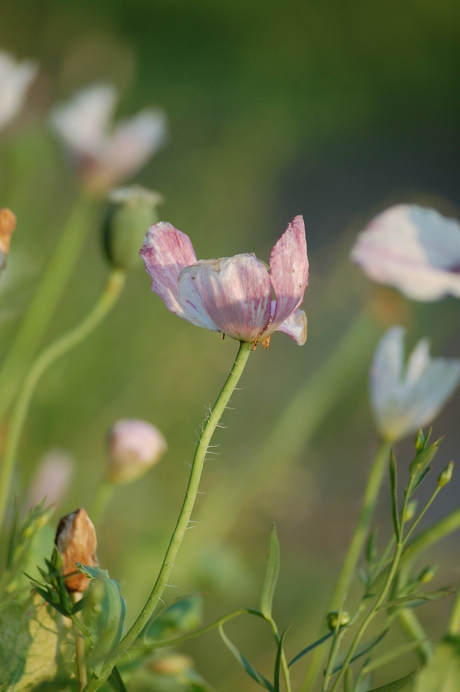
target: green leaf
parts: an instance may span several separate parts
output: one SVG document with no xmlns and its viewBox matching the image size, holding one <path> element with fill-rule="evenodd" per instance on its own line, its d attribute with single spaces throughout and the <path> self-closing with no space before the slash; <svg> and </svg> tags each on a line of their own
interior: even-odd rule
<svg viewBox="0 0 460 692">
<path fill-rule="evenodd" d="M 400 523 L 398 509 L 397 486 L 397 474 L 396 461 L 392 448 L 390 451 L 390 477 L 391 495 L 392 517 L 395 535 L 398 542 L 400 538 Z"/>
<path fill-rule="evenodd" d="M 375 658 L 368 664 L 364 666 L 363 671 L 365 674 L 375 670 L 404 655 L 414 650 L 427 639 L 420 639 L 396 647 Z"/>
<path fill-rule="evenodd" d="M 193 595 L 178 600 L 164 610 L 145 628 L 144 640 L 160 640 L 172 638 L 186 632 L 190 632 L 199 627 L 202 621 L 203 609 L 203 601 L 201 596 L 197 595 Z"/>
<path fill-rule="evenodd" d="M 458 644 L 452 643 L 448 641 L 443 641 L 436 649 L 433 657 L 420 672 L 417 676 L 414 690 L 417 692 L 458 692 L 460 689 L 460 657 Z"/>
<path fill-rule="evenodd" d="M 353 672 L 351 667 L 348 667 L 345 672 L 343 685 L 344 687 L 344 692 L 353 692 L 354 687 L 353 680 Z"/>
<path fill-rule="evenodd" d="M 124 600 L 120 593 L 119 583 L 109 577 L 108 572 L 97 567 L 89 567 L 76 563 L 77 567 L 87 576 L 91 578 L 91 582 L 84 596 L 84 605 L 81 611 L 83 620 L 92 643 L 88 656 L 88 662 L 92 667 L 96 675 L 100 673 L 104 660 L 112 649 L 117 645 L 121 638 L 126 608 Z"/>
<path fill-rule="evenodd" d="M 358 647 L 357 646 L 356 652 L 350 660 L 350 664 L 370 651 L 377 646 L 387 633 L 389 629 L 386 629 L 377 637 L 373 640 L 365 643 Z M 347 653 L 346 652 L 339 657 L 338 656 L 338 661 L 333 670 L 333 674 L 339 671 L 342 667 L 346 657 Z"/>
<path fill-rule="evenodd" d="M 239 663 L 248 674 L 252 678 L 260 685 L 271 692 L 275 692 L 273 686 L 262 674 L 257 671 L 241 653 L 235 645 L 229 640 L 224 631 L 222 625 L 219 626 L 219 631 L 223 641 Z"/>
<path fill-rule="evenodd" d="M 456 592 L 449 588 L 445 588 L 434 591 L 415 593 L 392 600 L 381 606 L 378 610 L 381 610 L 396 607 L 400 605 L 406 605 L 409 607 L 416 607 L 416 605 L 421 605 L 423 602 L 442 599 L 449 596 L 451 596 Z"/>
<path fill-rule="evenodd" d="M 260 610 L 267 619 L 271 618 L 273 598 L 280 567 L 280 552 L 278 539 L 275 525 L 273 525 L 270 536 L 269 547 L 264 577 L 260 594 Z"/>
<path fill-rule="evenodd" d="M 127 692 L 121 676 L 117 667 L 115 665 L 111 673 L 108 678 L 108 682 L 110 686 L 114 692 Z"/>
<path fill-rule="evenodd" d="M 45 681 L 53 680 L 58 672 L 63 670 L 71 662 L 75 650 L 69 630 L 65 627 L 61 618 L 56 616 L 53 610 L 46 605 L 38 594 L 32 592 L 30 598 L 22 604 L 15 601 L 0 610 L 0 681 L 8 681 L 10 692 L 21 692 L 36 686 Z"/>
<path fill-rule="evenodd" d="M 387 684 L 374 689 L 369 692 L 396 692 L 404 688 L 407 684 L 413 680 L 418 669 L 416 669 L 406 676 Z M 437 688 L 432 688 L 429 692 L 442 692 Z"/>
<path fill-rule="evenodd" d="M 281 666 L 283 651 L 283 645 L 284 639 L 290 626 L 284 631 L 281 637 L 278 645 L 278 649 L 276 658 L 274 676 L 274 692 L 280 692 L 280 680 Z"/>
<path fill-rule="evenodd" d="M 318 646 L 326 641 L 333 636 L 334 636 L 335 632 L 331 631 L 313 643 L 302 650 L 289 662 L 288 666 L 289 668 L 300 659 Z"/>
</svg>

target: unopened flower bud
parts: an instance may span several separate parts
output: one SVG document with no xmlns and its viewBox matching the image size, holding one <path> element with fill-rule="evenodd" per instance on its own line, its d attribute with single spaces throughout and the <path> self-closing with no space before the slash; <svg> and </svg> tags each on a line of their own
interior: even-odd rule
<svg viewBox="0 0 460 692">
<path fill-rule="evenodd" d="M 69 453 L 64 450 L 54 449 L 45 454 L 40 460 L 33 478 L 29 492 L 28 499 L 28 505 L 33 506 L 45 499 L 45 506 L 54 505 L 58 505 L 66 494 L 74 472 L 74 462 Z"/>
<path fill-rule="evenodd" d="M 167 449 L 167 443 L 161 432 L 154 426 L 143 420 L 125 419 L 117 422 L 109 431 L 110 467 L 108 477 L 111 482 L 119 484 L 130 482 L 142 475 L 152 466 L 158 462 Z"/>
<path fill-rule="evenodd" d="M 425 584 L 430 582 L 436 574 L 438 567 L 437 565 L 433 565 L 427 567 L 423 569 L 418 578 L 419 583 Z"/>
<path fill-rule="evenodd" d="M 447 485 L 450 481 L 452 477 L 454 465 L 453 461 L 450 461 L 448 465 L 441 473 L 438 478 L 438 487 L 441 488 Z"/>
<path fill-rule="evenodd" d="M 72 574 L 65 581 L 67 590 L 71 592 L 83 592 L 89 587 L 90 579 L 77 570 L 76 563 L 80 563 L 89 566 L 94 566 L 98 565 L 96 554 L 97 540 L 94 526 L 87 513 L 82 507 L 71 513 L 61 518 L 57 529 L 55 541 L 56 547 L 62 558 L 62 574 L 64 578 Z"/>
<path fill-rule="evenodd" d="M 14 213 L 7 208 L 2 208 L 0 211 L 0 272 L 5 268 L 7 257 L 9 253 L 11 238 L 16 226 L 16 217 Z"/>
<path fill-rule="evenodd" d="M 164 675 L 176 675 L 192 668 L 193 666 L 193 661 L 191 657 L 183 654 L 174 654 L 167 657 L 152 662 L 149 667 L 156 673 Z"/>
<path fill-rule="evenodd" d="M 347 625 L 350 621 L 350 614 L 346 611 L 342 611 L 341 615 L 340 624 L 338 621 L 339 612 L 337 611 L 332 611 L 328 613 L 327 618 L 327 623 L 330 630 L 332 631 L 336 630 L 338 623 L 340 627 Z"/>
<path fill-rule="evenodd" d="M 417 504 L 418 506 L 417 500 L 411 500 L 407 505 L 407 507 L 404 516 L 404 520 L 405 522 L 409 522 L 414 518 L 417 508 Z"/>
<path fill-rule="evenodd" d="M 126 270 L 131 270 L 143 264 L 139 254 L 139 248 L 142 244 L 147 229 L 158 220 L 156 207 L 162 203 L 162 197 L 159 193 L 134 185 L 130 187 L 116 188 L 109 193 L 109 201 L 114 205 L 109 212 L 104 229 L 104 246 L 108 259 L 114 267 Z"/>
<path fill-rule="evenodd" d="M 425 448 L 427 440 L 425 437 L 422 429 L 419 429 L 416 436 L 415 441 L 415 446 L 417 453 L 421 452 Z"/>
</svg>

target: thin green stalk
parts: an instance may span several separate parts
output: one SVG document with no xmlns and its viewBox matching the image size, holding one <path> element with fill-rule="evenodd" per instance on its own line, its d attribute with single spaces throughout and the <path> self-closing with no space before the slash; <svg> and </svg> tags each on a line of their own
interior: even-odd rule
<svg viewBox="0 0 460 692">
<path fill-rule="evenodd" d="M 222 416 L 232 394 L 242 374 L 252 348 L 252 343 L 241 342 L 233 367 L 204 425 L 195 453 L 187 489 L 177 522 L 156 581 L 149 597 L 137 619 L 112 653 L 106 660 L 99 677 L 91 680 L 86 688 L 86 692 L 93 692 L 99 688 L 107 678 L 113 668 L 123 656 L 140 634 L 156 608 L 167 585 L 168 580 L 187 529 L 195 503 L 207 451 L 214 432 Z"/>
<path fill-rule="evenodd" d="M 417 652 L 422 663 L 424 663 L 432 657 L 433 651 L 425 631 L 412 609 L 406 608 L 398 610 L 397 617 L 398 621 L 403 631 L 410 640 L 418 642 Z"/>
<path fill-rule="evenodd" d="M 380 607 L 383 603 L 386 597 L 398 568 L 400 558 L 402 553 L 403 547 L 401 539 L 397 545 L 391 568 L 382 590 L 377 600 L 361 625 L 350 647 L 342 667 L 339 672 L 332 688 L 330 692 L 336 692 L 350 663 L 354 653 L 365 631 L 377 613 Z M 403 523 L 400 527 L 403 528 Z"/>
<path fill-rule="evenodd" d="M 100 520 L 113 494 L 115 488 L 113 483 L 107 479 L 103 479 L 97 489 L 95 498 L 94 499 L 89 512 L 91 519 L 95 524 Z"/>
<path fill-rule="evenodd" d="M 23 384 L 12 413 L 2 466 L 0 472 L 0 529 L 3 522 L 19 445 L 22 432 L 34 392 L 39 380 L 46 370 L 60 357 L 86 339 L 108 314 L 118 299 L 125 282 L 126 274 L 120 270 L 113 270 L 109 278 L 105 288 L 92 310 L 82 321 L 79 325 L 58 339 L 44 350 L 30 367 Z"/>
<path fill-rule="evenodd" d="M 334 637 L 331 646 L 323 681 L 322 692 L 327 692 L 337 654 L 339 650 L 342 639 L 345 633 L 345 629 L 340 632 L 340 627 L 342 618 L 343 606 L 346 596 L 344 595 L 337 614 L 337 623 L 335 628 Z"/>
<path fill-rule="evenodd" d="M 435 490 L 430 498 L 420 513 L 407 533 L 404 539 L 403 544 L 405 546 L 408 540 L 433 502 L 439 492 L 442 489 L 438 486 Z"/>
<path fill-rule="evenodd" d="M 448 634 L 459 637 L 460 633 L 460 587 L 459 585 L 451 613 L 448 627 L 447 632 Z"/>
<path fill-rule="evenodd" d="M 460 507 L 459 507 L 442 519 L 438 521 L 430 527 L 419 534 L 405 549 L 402 559 L 402 563 L 405 564 L 412 560 L 424 551 L 454 531 L 460 528 Z"/>
<path fill-rule="evenodd" d="M 96 201 L 87 194 L 81 193 L 75 202 L 52 255 L 27 311 L 11 344 L 7 355 L 0 369 L 0 420 L 6 414 L 17 392 L 24 373 L 35 354 L 46 332 L 80 254 L 96 213 Z"/>
<path fill-rule="evenodd" d="M 73 617 L 73 631 L 75 643 L 76 661 L 78 688 L 79 692 L 82 692 L 87 683 L 87 670 L 85 658 L 85 645 L 84 638 L 81 632 L 78 621 L 80 617 L 80 614 Z M 72 598 L 74 603 L 77 601 L 75 593 Z"/>
<path fill-rule="evenodd" d="M 390 446 L 389 442 L 382 442 L 375 458 L 366 487 L 357 526 L 354 533 L 345 558 L 328 610 L 336 610 L 342 601 L 344 593 L 348 591 L 367 537 L 385 472 L 387 468 Z M 324 651 L 318 648 L 313 655 L 307 676 L 301 688 L 301 692 L 309 692 L 313 689 L 322 667 L 325 655 Z"/>
<path fill-rule="evenodd" d="M 281 665 L 286 688 L 286 692 L 291 692 L 291 688 L 290 673 L 289 668 L 284 651 L 284 649 L 281 653 Z M 268 621 L 272 629 L 276 642 L 279 647 L 281 639 L 275 622 L 270 618 Z"/>
</svg>

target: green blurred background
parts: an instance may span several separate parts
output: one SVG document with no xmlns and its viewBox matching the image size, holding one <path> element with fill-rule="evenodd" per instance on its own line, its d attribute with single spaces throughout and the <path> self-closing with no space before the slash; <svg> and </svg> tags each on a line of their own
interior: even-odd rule
<svg viewBox="0 0 460 692">
<path fill-rule="evenodd" d="M 406 302 L 393 291 L 373 286 L 347 260 L 354 235 L 374 213 L 397 201 L 420 201 L 456 216 L 460 202 L 460 5 L 453 0 L 318 1 L 104 0 L 0 0 L 0 47 L 39 60 L 41 68 L 21 117 L 0 138 L 0 206 L 10 206 L 19 217 L 8 269 L 1 282 L 0 349 L 5 353 L 78 190 L 78 182 L 46 122 L 49 108 L 86 84 L 113 81 L 122 93 L 118 116 L 130 115 L 149 103 L 166 109 L 171 141 L 135 179 L 166 196 L 160 215 L 191 236 L 199 259 L 252 251 L 268 262 L 270 248 L 296 213 L 305 216 L 312 278 L 304 302 L 309 321 L 309 340 L 301 349 L 285 335 L 275 335 L 268 353 L 259 348 L 250 360 L 242 384 L 224 421 L 229 427 L 217 433 L 221 454 L 207 464 L 195 518 L 204 520 L 189 534 L 173 575 L 179 590 L 167 592 L 168 603 L 180 593 L 203 592 L 206 622 L 237 606 L 256 606 L 271 523 L 276 521 L 282 548 L 282 568 L 275 613 L 283 627 L 293 621 L 287 652 L 294 654 L 315 636 L 358 513 L 359 499 L 377 444 L 367 398 L 367 370 L 372 350 L 368 345 L 360 367 L 293 463 L 280 455 L 277 474 L 266 470 L 256 451 L 268 438 L 288 402 L 326 360 L 361 307 L 369 302 L 383 329 L 398 320 L 408 325 L 410 346 L 421 335 L 431 336 L 434 354 L 460 354 L 459 303 L 450 299 L 429 306 Z M 170 450 L 161 463 L 140 481 L 119 489 L 98 528 L 100 562 L 122 585 L 131 619 L 144 601 L 158 569 L 182 499 L 197 430 L 208 406 L 215 399 L 236 351 L 236 343 L 177 319 L 150 290 L 148 276 L 141 270 L 131 276 L 121 302 L 101 328 L 79 348 L 54 366 L 39 385 L 21 448 L 17 492 L 25 492 L 38 458 L 52 446 L 70 450 L 78 465 L 75 481 L 59 515 L 90 503 L 106 462 L 105 430 L 120 417 L 140 417 L 155 423 L 167 437 Z M 84 251 L 46 342 L 79 320 L 94 302 L 108 273 L 96 229 Z M 221 691 L 255 689 L 214 633 L 186 647 L 209 682 Z M 251 623 L 228 628 L 250 659 L 265 671 L 274 657 L 271 642 Z M 460 398 L 458 394 L 435 425 L 435 434 L 447 433 L 440 464 L 458 456 Z M 432 553 L 441 566 L 443 585 L 459 578 L 458 543 L 454 537 Z M 436 633 L 443 631 L 442 606 L 431 604 L 421 609 L 422 619 Z M 430 521 L 458 503 L 460 484 L 451 483 Z M 379 508 L 382 536 L 389 535 L 389 500 L 385 489 Z M 383 672 L 377 682 L 406 672 L 407 662 Z M 411 441 L 398 446 L 400 460 L 410 461 Z"/>
</svg>

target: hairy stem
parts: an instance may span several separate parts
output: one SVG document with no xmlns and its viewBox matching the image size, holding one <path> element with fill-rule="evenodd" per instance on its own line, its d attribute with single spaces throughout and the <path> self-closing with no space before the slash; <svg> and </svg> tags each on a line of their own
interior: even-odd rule
<svg viewBox="0 0 460 692">
<path fill-rule="evenodd" d="M 99 677 L 91 680 L 86 688 L 86 692 L 93 692 L 99 688 L 110 674 L 113 668 L 123 656 L 140 634 L 157 606 L 165 589 L 191 517 L 198 491 L 206 454 L 214 432 L 222 416 L 232 394 L 241 376 L 252 348 L 252 343 L 241 342 L 233 367 L 204 425 L 195 453 L 189 480 L 183 504 L 174 530 L 155 584 L 141 612 L 132 626 L 106 661 Z"/>
<path fill-rule="evenodd" d="M 89 314 L 84 318 L 80 324 L 46 348 L 29 368 L 12 413 L 2 466 L 0 472 L 0 529 L 3 522 L 19 445 L 22 432 L 27 416 L 35 389 L 41 377 L 48 368 L 60 357 L 87 338 L 108 314 L 118 299 L 124 285 L 126 276 L 124 272 L 117 270 L 113 270 L 102 294 Z"/>
</svg>

